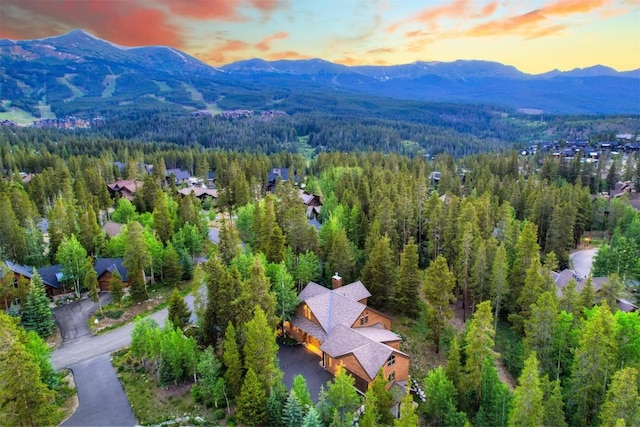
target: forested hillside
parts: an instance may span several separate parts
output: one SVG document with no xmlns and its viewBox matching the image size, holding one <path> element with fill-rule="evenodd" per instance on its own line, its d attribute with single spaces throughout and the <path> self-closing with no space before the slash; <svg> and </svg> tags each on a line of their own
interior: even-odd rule
<svg viewBox="0 0 640 427">
<path fill-rule="evenodd" d="M 639 155 L 603 153 L 595 164 L 578 155 L 571 161 L 541 150 L 526 156 L 497 142 L 519 140 L 517 127 L 499 120 L 491 110 L 473 111 L 475 125 L 465 129 L 445 108 L 411 124 L 375 118 L 349 120 L 318 115 L 266 120 L 249 119 L 141 117 L 84 132 L 5 128 L 0 134 L 0 213 L 0 259 L 37 267 L 62 263 L 70 287 L 90 289 L 94 280 L 71 266 L 105 257 L 121 257 L 129 272 L 129 293 L 123 304 L 147 300 L 146 278 L 174 284 L 185 279 L 204 285 L 206 297 L 196 301 L 197 326 L 191 329 L 178 296 L 174 298 L 167 327 L 138 320 L 127 363 L 148 370 L 150 380 L 162 385 L 189 384 L 197 401 L 234 412 L 221 415 L 242 425 L 344 426 L 360 416 L 360 425 L 429 425 L 439 426 L 548 425 L 637 425 L 640 421 L 638 394 L 640 361 L 640 316 L 619 309 L 620 300 L 636 303 L 640 266 L 640 217 L 627 196 L 604 198 L 619 179 L 640 184 Z M 287 392 L 277 360 L 276 330 L 293 316 L 299 290 L 310 280 L 328 287 L 337 271 L 347 284 L 360 279 L 371 292 L 370 306 L 392 316 L 397 327 L 408 332 L 400 348 L 412 358 L 411 375 L 424 391 L 425 401 L 409 394 L 402 402 L 399 420 L 390 419 L 384 376 L 364 396 L 364 415 L 351 377 L 341 370 L 316 403 L 309 402 L 302 382 Z M 607 279 L 596 289 L 592 276 L 571 281 L 559 291 L 554 273 L 570 267 L 570 253 L 587 238 L 602 246 L 594 274 Z M 28 320 L 34 291 L 25 284 L 3 279 L 0 298 L 27 329 L 36 330 Z M 182 168 L 205 182 L 214 171 L 217 198 L 201 201 L 193 195 L 182 196 L 168 169 Z M 320 196 L 319 230 L 309 224 L 298 190 L 303 182 L 306 192 Z M 22 343 L 0 353 L 0 373 L 4 379 L 17 358 L 30 359 Z M 600 124 L 576 120 L 567 139 L 595 128 L 591 138 L 605 138 L 616 129 L 597 128 Z M 133 199 L 110 195 L 106 185 L 120 179 L 138 182 Z M 289 179 L 266 193 L 272 168 L 289 169 Z M 513 391 L 499 380 L 497 366 L 504 366 L 519 381 Z M 52 402 L 53 387 L 43 381 L 37 406 Z M 109 238 L 101 226 L 108 220 L 124 225 L 120 233 Z M 0 392 L 1 408 L 15 396 L 13 387 Z M 214 226 L 220 233 L 217 245 L 207 237 Z M 437 126 L 445 121 L 454 129 L 440 134 Z M 46 231 L 37 226 L 46 217 Z M 558 120 L 556 129 L 569 125 Z"/>
</svg>

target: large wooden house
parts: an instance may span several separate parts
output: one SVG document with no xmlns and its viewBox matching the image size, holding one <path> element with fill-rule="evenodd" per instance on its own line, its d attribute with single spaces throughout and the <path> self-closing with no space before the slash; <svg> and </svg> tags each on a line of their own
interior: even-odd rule
<svg viewBox="0 0 640 427">
<path fill-rule="evenodd" d="M 286 325 L 288 334 L 297 340 L 321 358 L 321 365 L 334 375 L 340 365 L 355 378 L 355 385 L 361 392 L 365 392 L 380 370 L 393 386 L 394 382 L 404 386 L 409 374 L 410 357 L 400 350 L 401 338 L 390 330 L 391 320 L 381 313 L 367 306 L 367 300 L 371 295 L 364 285 L 359 281 L 343 286 L 341 278 L 336 274 L 332 280 L 332 290 L 310 281 L 299 295 L 301 302 L 298 307 L 294 319 Z"/>
</svg>

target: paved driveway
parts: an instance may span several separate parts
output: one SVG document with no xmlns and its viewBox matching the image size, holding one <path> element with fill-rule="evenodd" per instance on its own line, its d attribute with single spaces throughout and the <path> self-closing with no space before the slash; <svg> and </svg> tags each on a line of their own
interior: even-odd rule
<svg viewBox="0 0 640 427">
<path fill-rule="evenodd" d="M 136 420 L 126 396 L 109 359 L 109 354 L 104 354 L 74 365 L 70 367 L 73 372 L 76 383 L 79 401 L 79 406 L 76 411 L 62 426 L 66 427 L 79 426 L 136 426 Z"/>
<path fill-rule="evenodd" d="M 326 390 L 326 383 L 332 380 L 333 376 L 320 365 L 320 357 L 308 350 L 302 345 L 294 346 L 280 346 L 279 353 L 280 366 L 284 374 L 284 382 L 287 388 L 291 387 L 295 376 L 301 374 L 306 380 L 312 399 L 317 402 L 321 386 L 324 385 Z"/>
<path fill-rule="evenodd" d="M 98 309 L 98 305 L 92 302 L 88 297 L 74 302 L 56 307 L 54 311 L 55 320 L 59 328 L 63 341 L 63 345 L 89 338 L 92 334 L 87 323 L 90 316 Z M 99 297 L 102 305 L 108 304 L 112 300 L 111 293 L 101 293 Z"/>
<path fill-rule="evenodd" d="M 591 270 L 595 256 L 598 252 L 598 248 L 592 248 L 594 249 L 589 249 L 578 251 L 570 255 L 570 259 L 571 265 L 576 274 L 580 277 L 587 277 L 591 272 Z"/>
</svg>

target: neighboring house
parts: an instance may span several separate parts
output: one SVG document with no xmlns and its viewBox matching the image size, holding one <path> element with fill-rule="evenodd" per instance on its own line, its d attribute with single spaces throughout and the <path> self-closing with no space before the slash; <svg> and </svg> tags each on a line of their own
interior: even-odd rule
<svg viewBox="0 0 640 427">
<path fill-rule="evenodd" d="M 167 183 L 171 185 L 171 177 L 173 174 L 175 184 L 178 185 L 187 184 L 192 175 L 187 171 L 177 168 L 169 169 L 166 172 Z"/>
<path fill-rule="evenodd" d="M 559 298 L 562 296 L 563 290 L 572 278 L 576 283 L 576 290 L 581 293 L 587 279 L 584 277 L 577 276 L 572 270 L 566 269 L 558 273 L 554 273 L 554 278 L 556 285 L 556 291 Z M 638 307 L 629 301 L 621 298 L 616 298 L 618 309 L 625 312 L 634 312 L 640 310 Z M 596 294 L 600 291 L 603 285 L 608 282 L 608 277 L 596 277 L 592 279 L 592 285 Z"/>
<path fill-rule="evenodd" d="M 122 282 L 126 284 L 128 281 L 128 270 L 122 265 L 123 259 L 121 258 L 100 258 L 96 260 L 94 268 L 96 272 L 100 290 L 103 291 L 110 291 L 110 281 L 115 271 L 117 270 L 121 278 Z"/>
<path fill-rule="evenodd" d="M 277 183 L 279 181 L 285 182 L 289 180 L 289 172 L 288 168 L 274 168 L 268 173 L 266 191 L 274 191 Z"/>
<path fill-rule="evenodd" d="M 122 228 L 124 224 L 117 223 L 112 221 L 106 221 L 103 226 L 102 229 L 110 238 L 112 238 L 120 234 Z"/>
<path fill-rule="evenodd" d="M 112 273 L 117 269 L 121 276 L 123 282 L 126 283 L 128 279 L 127 269 L 122 264 L 123 258 L 100 258 L 96 260 L 94 268 L 98 278 L 99 286 L 101 291 L 109 290 Z M 41 278 L 45 287 L 46 294 L 53 299 L 58 296 L 66 293 L 70 291 L 65 284 L 61 264 L 48 266 L 39 268 L 37 271 Z M 14 273 L 16 281 L 20 276 L 31 281 L 33 268 L 29 266 L 20 265 L 9 261 L 5 261 L 6 266 Z"/>
<path fill-rule="evenodd" d="M 203 202 L 208 196 L 216 200 L 218 196 L 218 191 L 215 189 L 211 189 L 199 187 L 189 187 L 181 189 L 177 192 L 183 196 L 186 196 L 190 194 L 193 194 Z"/>
<path fill-rule="evenodd" d="M 133 200 L 138 185 L 139 184 L 132 180 L 119 180 L 109 184 L 107 184 L 108 189 L 112 198 L 117 194 L 121 197 L 123 197 L 131 201 Z"/>
<path fill-rule="evenodd" d="M 300 189 L 299 192 L 299 196 L 302 201 L 306 207 L 306 212 L 307 218 L 312 219 L 318 219 L 322 205 L 321 198 L 319 195 L 315 195 L 307 192 L 307 191 Z"/>
<path fill-rule="evenodd" d="M 297 309 L 295 318 L 286 325 L 288 334 L 293 337 L 321 358 L 321 365 L 334 375 L 340 365 L 355 378 L 355 386 L 364 393 L 381 368 L 386 378 L 393 384 L 405 385 L 409 375 L 410 357 L 400 350 L 401 337 L 389 330 L 391 323 L 389 318 L 367 306 L 367 299 L 372 295 L 360 281 L 342 286 L 342 279 L 337 275 L 332 278 L 333 289 L 328 289 L 311 281 L 298 296 L 301 301 Z"/>
</svg>

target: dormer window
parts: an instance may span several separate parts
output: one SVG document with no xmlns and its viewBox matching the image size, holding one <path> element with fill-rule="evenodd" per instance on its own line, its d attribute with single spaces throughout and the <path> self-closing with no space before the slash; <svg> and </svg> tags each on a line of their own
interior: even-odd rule
<svg viewBox="0 0 640 427">
<path fill-rule="evenodd" d="M 394 354 L 393 354 L 388 358 L 386 363 L 389 367 L 394 365 L 396 361 L 396 358 Z"/>
<path fill-rule="evenodd" d="M 368 319 L 368 314 L 366 314 L 360 318 L 360 326 L 368 324 L 369 318 Z"/>
</svg>

